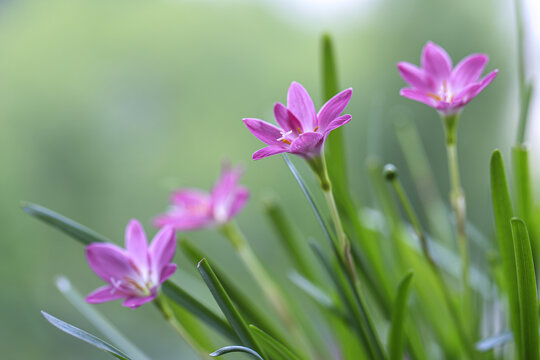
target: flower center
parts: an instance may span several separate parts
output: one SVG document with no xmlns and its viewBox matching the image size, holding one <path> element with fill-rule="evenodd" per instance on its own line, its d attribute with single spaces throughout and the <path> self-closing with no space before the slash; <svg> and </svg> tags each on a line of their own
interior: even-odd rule
<svg viewBox="0 0 540 360">
<path fill-rule="evenodd" d="M 453 101 L 455 94 L 453 94 L 451 90 L 449 88 L 446 80 L 443 80 L 443 81 L 438 92 L 439 93 L 428 93 L 427 95 L 437 101 L 441 101 L 450 103 Z"/>
</svg>

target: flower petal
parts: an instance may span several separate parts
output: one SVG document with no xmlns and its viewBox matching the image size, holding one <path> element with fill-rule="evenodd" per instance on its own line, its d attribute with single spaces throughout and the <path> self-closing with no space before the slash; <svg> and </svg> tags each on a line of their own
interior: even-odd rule
<svg viewBox="0 0 540 360">
<path fill-rule="evenodd" d="M 145 297 L 129 297 L 121 304 L 125 307 L 126 307 L 134 309 L 139 307 L 144 304 L 153 300 L 158 295 L 156 294 L 152 294 L 152 295 Z"/>
<path fill-rule="evenodd" d="M 422 67 L 425 72 L 427 76 L 431 76 L 433 79 L 439 83 L 448 78 L 450 75 L 452 68 L 452 62 L 449 56 L 445 50 L 441 47 L 437 45 L 432 42 L 428 42 L 425 46 L 423 50 L 421 59 Z"/>
<path fill-rule="evenodd" d="M 326 102 L 320 110 L 318 114 L 318 124 L 320 131 L 324 132 L 328 125 L 335 119 L 341 115 L 345 108 L 348 104 L 351 98 L 353 91 L 351 87 L 339 93 Z"/>
<path fill-rule="evenodd" d="M 177 268 L 177 265 L 173 263 L 169 263 L 163 268 L 160 275 L 159 282 L 162 283 L 166 281 L 169 277 L 173 275 Z"/>
<path fill-rule="evenodd" d="M 458 91 L 467 85 L 471 83 L 477 82 L 484 69 L 485 66 L 488 61 L 488 56 L 484 54 L 472 54 L 461 60 L 459 64 L 454 68 L 450 77 L 450 85 L 453 90 Z"/>
<path fill-rule="evenodd" d="M 249 199 L 250 195 L 250 194 L 249 190 L 245 187 L 238 187 L 236 191 L 236 195 L 235 196 L 234 201 L 231 207 L 229 217 L 230 218 L 234 217 L 236 214 L 242 210 Z"/>
<path fill-rule="evenodd" d="M 127 295 L 109 285 L 107 285 L 97 289 L 92 292 L 85 298 L 86 302 L 93 304 L 97 303 L 101 303 L 115 300 L 126 297 Z"/>
<path fill-rule="evenodd" d="M 171 203 L 175 205 L 189 207 L 199 207 L 209 203 L 210 199 L 209 194 L 200 190 L 196 189 L 182 189 L 172 193 L 171 198 Z"/>
<path fill-rule="evenodd" d="M 428 92 L 433 92 L 435 89 L 435 85 L 433 80 L 428 76 L 426 74 L 423 69 L 421 69 L 414 65 L 406 62 L 399 62 L 398 65 L 398 70 L 403 79 L 413 88 Z"/>
<path fill-rule="evenodd" d="M 216 222 L 222 224 L 226 222 L 230 219 L 230 212 L 235 199 L 235 196 L 238 185 L 239 179 L 243 172 L 243 169 L 238 167 L 230 170 L 229 167 L 225 166 L 219 179 L 212 191 L 211 202 L 212 213 Z"/>
<path fill-rule="evenodd" d="M 155 227 L 161 228 L 168 225 L 173 227 L 174 229 L 182 231 L 187 231 L 199 229 L 211 226 L 213 224 L 213 220 L 210 212 L 204 214 L 198 215 L 191 215 L 187 213 L 180 212 L 178 213 L 172 212 L 160 215 L 154 218 L 153 223 Z"/>
<path fill-rule="evenodd" d="M 436 107 L 438 102 L 438 101 L 429 96 L 423 91 L 416 89 L 406 88 L 404 88 L 400 90 L 400 95 L 410 99 L 424 103 L 432 107 Z"/>
<path fill-rule="evenodd" d="M 169 264 L 174 256 L 176 248 L 176 238 L 174 228 L 171 226 L 165 226 L 155 235 L 149 248 L 149 254 L 151 259 L 152 269 L 152 274 L 158 277 L 165 265 Z M 159 278 L 154 280 L 159 281 Z"/>
<path fill-rule="evenodd" d="M 299 132 L 298 129 L 300 129 L 300 132 L 303 132 L 303 128 L 301 123 L 292 112 L 288 109 L 281 103 L 276 103 L 274 107 L 274 115 L 278 124 L 279 124 L 285 133 L 291 130 L 295 132 Z"/>
<path fill-rule="evenodd" d="M 123 279 L 126 276 L 132 277 L 137 276 L 129 258 L 124 250 L 115 245 L 107 243 L 94 243 L 88 246 L 87 246 L 85 251 L 87 260 L 93 271 L 102 279 L 108 283 L 111 283 L 115 280 Z"/>
<path fill-rule="evenodd" d="M 333 130 L 344 125 L 350 121 L 352 117 L 352 116 L 348 114 L 339 117 L 333 120 L 324 131 L 324 135 L 327 136 Z"/>
<path fill-rule="evenodd" d="M 277 139 L 281 138 L 282 134 L 282 130 L 275 126 L 259 119 L 249 118 L 242 119 L 246 125 L 251 132 L 256 137 L 260 140 L 269 145 L 276 145 L 280 143 Z"/>
<path fill-rule="evenodd" d="M 495 70 L 488 74 L 483 78 L 482 79 L 479 84 L 480 85 L 476 90 L 472 96 L 473 98 L 475 97 L 481 92 L 494 80 L 498 73 L 498 69 Z"/>
<path fill-rule="evenodd" d="M 455 103 L 461 105 L 459 106 L 465 105 L 469 102 L 474 98 L 476 91 L 480 86 L 480 84 L 478 83 L 471 83 L 466 86 L 459 91 L 454 97 L 451 103 Z"/>
<path fill-rule="evenodd" d="M 311 131 L 316 127 L 317 117 L 315 107 L 311 98 L 305 88 L 300 84 L 296 82 L 292 82 L 289 88 L 287 98 L 287 106 L 298 119 L 302 123 L 304 132 Z"/>
<path fill-rule="evenodd" d="M 146 235 L 139 221 L 133 218 L 128 224 L 126 228 L 125 235 L 125 244 L 127 252 L 142 272 L 146 272 L 148 268 L 148 262 L 147 249 L 148 247 Z"/>
<path fill-rule="evenodd" d="M 276 145 L 270 145 L 255 152 L 252 156 L 253 160 L 257 160 L 274 155 L 285 152 L 289 151 L 290 150 L 282 146 Z"/>
<path fill-rule="evenodd" d="M 324 135 L 321 133 L 312 132 L 308 132 L 301 135 L 292 143 L 290 149 L 290 153 L 291 153 L 307 158 L 318 156 L 321 154 L 324 141 Z"/>
</svg>

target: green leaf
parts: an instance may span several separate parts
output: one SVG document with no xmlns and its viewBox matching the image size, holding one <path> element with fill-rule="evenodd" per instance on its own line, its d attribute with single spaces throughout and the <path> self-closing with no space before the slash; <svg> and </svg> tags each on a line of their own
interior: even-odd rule
<svg viewBox="0 0 540 360">
<path fill-rule="evenodd" d="M 250 325 L 250 330 L 251 329 L 254 336 L 265 349 L 270 356 L 272 360 L 300 360 L 300 358 L 296 355 L 284 345 L 265 332 L 254 325 Z"/>
<path fill-rule="evenodd" d="M 518 346 L 522 348 L 522 359 L 531 360 L 536 360 L 540 359 L 538 333 L 539 322 L 538 319 L 538 304 L 535 272 L 530 242 L 526 226 L 524 222 L 518 218 L 513 218 L 511 221 L 512 232 L 515 250 L 516 267 L 520 315 L 521 335 L 521 340 Z"/>
<path fill-rule="evenodd" d="M 130 360 L 128 356 L 121 351 L 104 341 L 89 333 L 63 321 L 49 314 L 44 311 L 41 311 L 42 314 L 48 322 L 62 331 L 81 340 L 102 350 L 110 354 L 119 359 Z"/>
<path fill-rule="evenodd" d="M 325 155 L 327 159 L 328 172 L 333 184 L 335 192 L 344 193 L 343 190 L 347 188 L 347 179 L 346 160 L 344 148 L 344 135 L 342 127 L 334 130 L 327 140 L 325 146 Z M 332 41 L 329 35 L 325 34 L 322 38 L 322 69 L 323 91 L 323 102 L 327 101 L 332 97 L 337 94 L 338 90 L 336 66 L 334 56 Z"/>
<path fill-rule="evenodd" d="M 389 358 L 391 360 L 399 360 L 404 358 L 403 353 L 404 335 L 404 322 L 409 292 L 414 273 L 409 271 L 401 281 L 398 286 L 398 289 L 392 312 L 392 317 L 388 340 Z"/>
<path fill-rule="evenodd" d="M 70 281 L 65 277 L 61 276 L 56 281 L 56 285 L 58 289 L 66 298 L 91 324 L 104 336 L 117 346 L 123 349 L 129 353 L 135 358 L 140 360 L 151 359 L 145 354 L 127 338 L 115 327 L 100 313 L 93 307 L 86 303 L 84 299 L 71 285 Z"/>
<path fill-rule="evenodd" d="M 269 200 L 265 202 L 265 212 L 269 219 L 271 224 L 281 241 L 283 246 L 286 250 L 286 254 L 289 256 L 296 266 L 301 274 L 312 281 L 317 281 L 317 274 L 312 265 L 304 248 L 305 247 L 298 230 L 291 221 L 289 216 L 286 215 L 284 210 L 275 200 Z"/>
<path fill-rule="evenodd" d="M 239 340 L 232 328 L 226 321 L 205 306 L 180 287 L 170 281 L 167 281 L 162 284 L 162 291 L 167 297 L 196 316 L 202 321 L 228 339 L 235 342 Z"/>
<path fill-rule="evenodd" d="M 23 202 L 22 207 L 23 210 L 30 215 L 35 217 L 80 241 L 84 245 L 88 245 L 94 242 L 110 242 L 107 238 L 80 224 L 62 215 L 44 207 L 33 203 Z"/>
<path fill-rule="evenodd" d="M 510 309 L 510 322 L 518 344 L 521 340 L 520 316 L 517 285 L 516 264 L 512 234 L 511 224 L 510 222 L 514 214 L 508 187 L 502 155 L 499 150 L 495 150 L 492 155 L 491 162 L 491 188 L 494 214 L 496 226 L 500 257 L 501 257 L 503 278 L 505 288 L 508 294 L 509 305 Z M 517 347 L 519 357 L 521 358 L 521 347 Z"/>
<path fill-rule="evenodd" d="M 260 360 L 265 360 L 255 351 L 247 347 L 239 346 L 228 346 L 217 350 L 214 352 L 210 354 L 210 356 L 215 357 L 217 357 L 228 353 L 237 352 L 241 352 L 249 354 Z"/>
<path fill-rule="evenodd" d="M 258 352 L 264 355 L 262 351 L 249 329 L 244 319 L 232 302 L 219 280 L 206 259 L 202 259 L 197 266 L 202 277 L 217 303 L 241 341 L 243 345 L 254 349 Z"/>
<path fill-rule="evenodd" d="M 206 257 L 207 261 L 213 263 L 213 269 L 219 274 L 219 279 L 228 295 L 248 322 L 256 324 L 270 331 L 275 336 L 279 336 L 280 340 L 282 338 L 281 333 L 276 326 L 275 321 L 269 316 L 269 312 L 263 309 L 257 304 L 252 301 L 237 287 L 233 281 L 227 277 L 225 272 L 221 271 L 210 258 Z M 205 258 L 199 250 L 192 244 L 186 240 L 183 240 L 179 243 L 185 256 L 196 265 L 202 258 Z"/>
</svg>

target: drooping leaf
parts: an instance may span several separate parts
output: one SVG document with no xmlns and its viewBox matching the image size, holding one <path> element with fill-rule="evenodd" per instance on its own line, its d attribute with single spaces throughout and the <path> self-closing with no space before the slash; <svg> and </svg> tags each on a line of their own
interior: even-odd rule
<svg viewBox="0 0 540 360">
<path fill-rule="evenodd" d="M 283 344 L 265 332 L 254 325 L 250 325 L 250 329 L 251 329 L 254 336 L 265 349 L 266 353 L 268 353 L 271 359 L 276 360 L 302 360 L 290 350 Z"/>
<path fill-rule="evenodd" d="M 523 360 L 536 360 L 540 359 L 539 346 L 539 338 L 538 329 L 539 325 L 538 314 L 538 305 L 536 281 L 535 272 L 530 241 L 525 223 L 520 218 L 513 218 L 511 221 L 512 232 L 515 250 L 517 283 L 520 314 L 521 336 L 521 340 L 518 344 L 522 349 L 521 355 Z"/>
<path fill-rule="evenodd" d="M 214 352 L 210 354 L 210 356 L 215 357 L 216 357 L 229 353 L 236 352 L 240 352 L 249 354 L 260 360 L 264 360 L 256 351 L 247 347 L 241 346 L 228 346 L 219 349 Z"/>
<path fill-rule="evenodd" d="M 115 345 L 123 349 L 136 359 L 141 360 L 151 359 L 127 338 L 99 312 L 85 301 L 83 297 L 73 288 L 69 280 L 61 275 L 56 281 L 56 285 L 58 289 L 75 308 L 95 327 L 98 331 Z"/>
<path fill-rule="evenodd" d="M 513 207 L 511 202 L 502 155 L 499 150 L 495 150 L 492 155 L 491 160 L 491 188 L 493 207 L 499 246 L 499 252 L 502 264 L 504 285 L 508 296 L 510 311 L 510 321 L 517 343 L 521 343 L 520 315 L 517 285 L 516 264 L 511 225 L 511 220 L 514 215 Z M 521 347 L 517 347 L 519 357 L 521 357 Z"/>
<path fill-rule="evenodd" d="M 105 237 L 86 227 L 58 213 L 39 205 L 27 202 L 22 202 L 22 209 L 30 215 L 35 217 L 80 241 L 84 245 L 88 245 L 94 242 L 108 242 L 109 240 Z"/>
<path fill-rule="evenodd" d="M 405 328 L 404 323 L 406 311 L 408 297 L 413 276 L 413 272 L 408 272 L 398 285 L 398 289 L 395 301 L 393 307 L 391 324 L 388 341 L 389 357 L 390 360 L 399 360 L 404 358 L 403 353 L 403 348 L 405 336 L 404 332 Z"/>
<path fill-rule="evenodd" d="M 243 345 L 254 349 L 264 356 L 264 353 L 253 336 L 244 319 L 232 302 L 210 265 L 205 259 L 202 259 L 197 266 L 202 277 L 217 303 L 230 324 L 237 334 Z"/>
<path fill-rule="evenodd" d="M 127 355 L 118 349 L 104 341 L 93 335 L 85 331 L 63 321 L 49 314 L 44 311 L 41 311 L 42 314 L 48 322 L 62 331 L 85 342 L 98 348 L 106 352 L 119 359 L 126 360 L 132 359 Z"/>
</svg>

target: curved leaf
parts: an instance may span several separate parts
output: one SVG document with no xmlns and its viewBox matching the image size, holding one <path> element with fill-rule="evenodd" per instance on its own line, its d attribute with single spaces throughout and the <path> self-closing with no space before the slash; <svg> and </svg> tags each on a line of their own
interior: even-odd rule
<svg viewBox="0 0 540 360">
<path fill-rule="evenodd" d="M 119 359 L 126 360 L 131 360 L 128 356 L 121 351 L 104 341 L 89 333 L 63 321 L 49 314 L 44 311 L 41 311 L 42 314 L 48 322 L 62 331 L 85 342 L 94 346 L 110 354 Z"/>
<path fill-rule="evenodd" d="M 264 360 L 257 352 L 247 347 L 239 346 L 228 346 L 217 350 L 214 352 L 210 354 L 210 356 L 215 357 L 217 357 L 228 353 L 237 352 L 241 352 L 249 354 L 257 358 L 257 359 Z"/>
<path fill-rule="evenodd" d="M 266 352 L 269 353 L 272 359 L 281 360 L 300 360 L 300 358 L 296 355 L 284 345 L 262 330 L 253 325 L 249 326 L 252 331 L 255 338 L 259 340 L 260 343 L 264 345 Z"/>
</svg>

